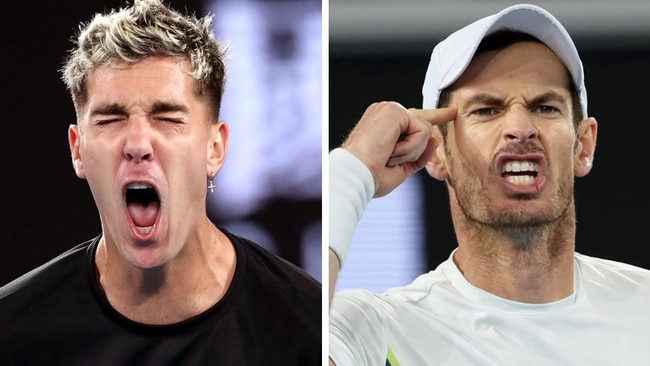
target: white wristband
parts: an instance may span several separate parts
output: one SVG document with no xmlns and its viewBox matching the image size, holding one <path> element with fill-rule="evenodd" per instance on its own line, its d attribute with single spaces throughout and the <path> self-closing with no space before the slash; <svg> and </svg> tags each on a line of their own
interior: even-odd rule
<svg viewBox="0 0 650 366">
<path fill-rule="evenodd" d="M 358 158 L 348 151 L 342 148 L 338 148 L 329 152 L 329 246 L 337 256 L 342 268 L 356 227 L 368 203 L 374 195 L 374 182 L 371 172 Z"/>
</svg>

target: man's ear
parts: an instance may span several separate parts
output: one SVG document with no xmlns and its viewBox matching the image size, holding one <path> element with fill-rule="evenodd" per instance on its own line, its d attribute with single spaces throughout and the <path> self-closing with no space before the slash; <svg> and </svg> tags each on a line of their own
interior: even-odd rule
<svg viewBox="0 0 650 366">
<path fill-rule="evenodd" d="M 207 160 L 208 164 L 207 167 L 208 175 L 215 174 L 220 170 L 223 165 L 227 153 L 228 131 L 227 124 L 223 121 L 219 121 L 210 125 L 209 132 L 207 150 Z"/>
<path fill-rule="evenodd" d="M 432 136 L 435 142 L 435 148 L 434 153 L 427 163 L 426 163 L 425 167 L 429 175 L 438 180 L 444 181 L 448 178 L 448 174 L 446 166 L 447 163 L 446 158 L 442 136 L 438 127 L 434 125 Z"/>
<path fill-rule="evenodd" d="M 574 175 L 577 177 L 581 177 L 587 175 L 590 171 L 593 165 L 597 136 L 598 125 L 596 119 L 590 117 L 583 120 L 579 123 L 577 131 L 577 144 L 574 155 Z"/>
<path fill-rule="evenodd" d="M 80 178 L 85 179 L 86 175 L 82 159 L 80 152 L 80 138 L 79 129 L 78 125 L 73 124 L 68 127 L 68 139 L 72 162 L 76 175 Z"/>
</svg>

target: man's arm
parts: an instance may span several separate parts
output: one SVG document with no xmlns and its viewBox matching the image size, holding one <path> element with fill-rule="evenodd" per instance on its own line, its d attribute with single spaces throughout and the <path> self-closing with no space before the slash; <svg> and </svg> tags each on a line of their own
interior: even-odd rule
<svg viewBox="0 0 650 366">
<path fill-rule="evenodd" d="M 437 141 L 433 136 L 433 125 L 442 124 L 454 119 L 456 115 L 456 109 L 445 108 L 433 110 L 406 109 L 396 102 L 379 102 L 369 106 L 342 146 L 345 152 L 335 150 L 330 155 L 330 195 L 329 210 L 330 214 L 329 295 L 330 305 L 333 296 L 339 271 L 343 266 L 354 229 L 370 199 L 388 194 L 413 174 L 423 168 L 432 156 L 437 145 Z"/>
<path fill-rule="evenodd" d="M 357 223 L 371 198 L 382 196 L 389 193 L 411 175 L 423 168 L 433 155 L 437 142 L 433 136 L 433 125 L 445 123 L 454 119 L 456 115 L 456 109 L 419 110 L 413 109 L 408 110 L 395 102 L 383 102 L 370 105 L 341 147 L 346 151 L 336 149 L 330 153 L 329 228 L 330 239 L 329 262 L 329 300 L 331 305 L 339 272 L 342 267 Z M 331 358 L 328 365 L 335 366 Z"/>
</svg>

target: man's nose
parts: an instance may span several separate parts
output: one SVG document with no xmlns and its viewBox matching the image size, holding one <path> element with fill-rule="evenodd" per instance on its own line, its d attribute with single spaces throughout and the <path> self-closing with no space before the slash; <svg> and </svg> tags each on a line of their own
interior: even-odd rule
<svg viewBox="0 0 650 366">
<path fill-rule="evenodd" d="M 505 123 L 503 132 L 506 139 L 510 141 L 515 140 L 523 141 L 536 138 L 538 135 L 538 131 L 534 123 L 532 112 L 527 107 L 519 105 L 514 105 L 507 110 L 505 118 Z"/>
<path fill-rule="evenodd" d="M 150 160 L 153 158 L 152 137 L 151 129 L 148 122 L 143 120 L 134 120 L 128 122 L 128 126 L 125 133 L 124 156 L 127 160 L 137 163 L 144 161 Z"/>
</svg>

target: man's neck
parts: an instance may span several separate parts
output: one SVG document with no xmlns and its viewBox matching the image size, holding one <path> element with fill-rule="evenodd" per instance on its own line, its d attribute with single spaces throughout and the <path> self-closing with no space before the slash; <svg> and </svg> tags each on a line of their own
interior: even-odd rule
<svg viewBox="0 0 650 366">
<path fill-rule="evenodd" d="M 95 257 L 99 283 L 110 304 L 122 315 L 139 323 L 155 325 L 174 324 L 198 315 L 213 306 L 223 297 L 233 278 L 236 258 L 233 245 L 224 233 L 215 228 L 207 235 L 199 236 L 200 239 L 186 243 L 180 254 L 164 265 L 149 269 L 134 268 L 120 256 L 115 247 L 102 238 Z"/>
<path fill-rule="evenodd" d="M 574 290 L 574 277 L 575 223 L 568 212 L 555 223 L 544 227 L 519 229 L 491 229 L 466 220 L 456 229 L 459 247 L 454 256 L 455 263 L 470 283 L 497 296 L 514 301 L 530 303 L 546 303 L 562 299 L 572 294 Z M 526 245 L 522 245 L 522 236 L 529 236 L 525 241 Z"/>
</svg>

